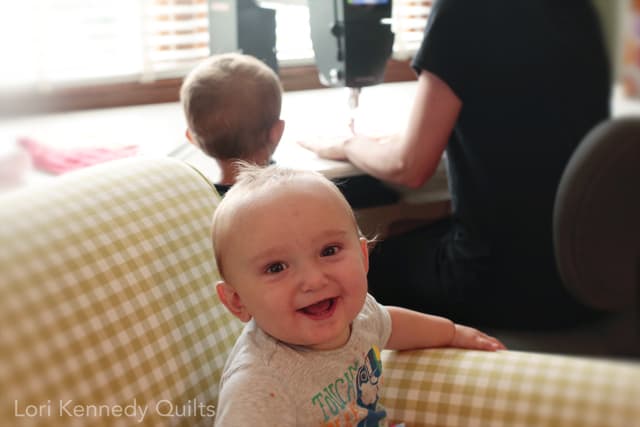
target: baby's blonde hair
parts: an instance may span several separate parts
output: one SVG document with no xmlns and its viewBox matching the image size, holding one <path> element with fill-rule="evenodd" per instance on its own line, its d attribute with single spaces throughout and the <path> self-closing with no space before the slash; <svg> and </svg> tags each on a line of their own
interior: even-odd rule
<svg viewBox="0 0 640 427">
<path fill-rule="evenodd" d="M 209 156 L 222 160 L 250 158 L 270 143 L 269 134 L 272 127 L 280 119 L 282 95 L 282 87 L 279 79 L 275 72 L 261 61 L 251 56 L 237 53 L 227 53 L 209 57 L 192 70 L 183 82 L 180 93 L 180 97 L 187 123 L 196 144 Z"/>
<path fill-rule="evenodd" d="M 312 178 L 324 184 L 338 199 L 344 205 L 345 211 L 350 217 L 354 225 L 356 233 L 361 237 L 363 236 L 358 226 L 354 212 L 344 196 L 334 183 L 320 173 L 310 170 L 300 170 L 272 165 L 264 167 L 240 161 L 236 163 L 239 171 L 236 182 L 225 195 L 217 207 L 213 216 L 211 229 L 213 246 L 216 262 L 220 273 L 224 278 L 219 247 L 216 242 L 221 234 L 221 229 L 224 219 L 229 217 L 238 206 L 247 203 L 260 189 L 275 189 L 286 183 L 302 178 Z"/>
</svg>

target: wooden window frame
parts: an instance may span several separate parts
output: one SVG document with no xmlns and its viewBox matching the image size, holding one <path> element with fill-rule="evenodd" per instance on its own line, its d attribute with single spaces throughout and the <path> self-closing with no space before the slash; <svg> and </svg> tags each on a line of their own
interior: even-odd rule
<svg viewBox="0 0 640 427">
<path fill-rule="evenodd" d="M 0 93 L 0 117 L 8 117 L 70 111 L 160 103 L 175 102 L 179 101 L 179 89 L 183 78 L 171 78 L 148 83 L 142 83 L 132 82 L 54 89 L 45 93 L 22 92 L 16 91 L 12 93 Z M 319 81 L 317 69 L 314 65 L 284 67 L 280 68 L 280 76 L 285 91 L 293 91 L 324 88 Z M 410 68 L 410 60 L 402 61 L 391 59 L 388 63 L 384 78 L 384 82 L 410 81 L 416 78 L 414 71 Z"/>
</svg>

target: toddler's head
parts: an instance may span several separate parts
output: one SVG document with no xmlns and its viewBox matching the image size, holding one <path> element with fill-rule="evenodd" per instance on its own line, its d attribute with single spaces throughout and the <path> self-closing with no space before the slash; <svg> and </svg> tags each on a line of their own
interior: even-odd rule
<svg viewBox="0 0 640 427">
<path fill-rule="evenodd" d="M 192 70 L 183 82 L 180 94 L 181 101 L 188 126 L 187 137 L 208 155 L 219 160 L 228 160 L 241 159 L 253 162 L 267 164 L 262 159 L 270 157 L 280 139 L 285 124 L 280 120 L 282 93 L 282 88 L 278 77 L 273 70 L 261 61 L 249 55 L 234 53 L 226 53 L 209 57 Z"/>
<path fill-rule="evenodd" d="M 363 306 L 367 290 L 368 253 L 366 240 L 361 238 L 353 212 L 341 193 L 332 182 L 315 172 L 286 169 L 275 166 L 263 167 L 244 167 L 236 182 L 217 208 L 213 219 L 212 234 L 216 261 L 223 280 L 217 284 L 218 295 L 230 311 L 244 322 L 253 319 L 267 333 L 281 341 L 314 349 L 331 349 L 345 345 L 350 335 L 350 325 Z"/>
</svg>

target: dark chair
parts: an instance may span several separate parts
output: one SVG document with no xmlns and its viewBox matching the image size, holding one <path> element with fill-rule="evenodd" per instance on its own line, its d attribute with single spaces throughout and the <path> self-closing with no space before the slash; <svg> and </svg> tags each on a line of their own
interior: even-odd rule
<svg viewBox="0 0 640 427">
<path fill-rule="evenodd" d="M 561 178 L 556 196 L 553 215 L 555 255 L 560 272 L 567 289 L 584 304 L 610 313 L 598 319 L 567 329 L 521 332 L 497 330 L 492 332 L 506 343 L 511 349 L 626 358 L 640 361 L 640 117 L 627 117 L 607 120 L 588 133 L 572 155 Z"/>
<path fill-rule="evenodd" d="M 561 275 L 568 289 L 583 303 L 596 308 L 615 311 L 640 308 L 640 117 L 628 117 L 608 120 L 594 128 L 584 139 L 573 154 L 562 176 L 556 196 L 553 221 L 556 258 Z"/>
</svg>

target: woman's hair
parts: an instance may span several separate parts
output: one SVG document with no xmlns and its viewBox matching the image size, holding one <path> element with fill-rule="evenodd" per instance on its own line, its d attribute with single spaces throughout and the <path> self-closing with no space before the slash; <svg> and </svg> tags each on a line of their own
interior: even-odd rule
<svg viewBox="0 0 640 427">
<path fill-rule="evenodd" d="M 196 144 L 209 156 L 223 160 L 250 158 L 269 144 L 269 131 L 280 117 L 282 94 L 282 87 L 279 79 L 275 72 L 260 60 L 248 55 L 229 53 L 209 57 L 192 70 L 183 82 L 180 93 L 180 97 L 187 123 Z"/>
</svg>

